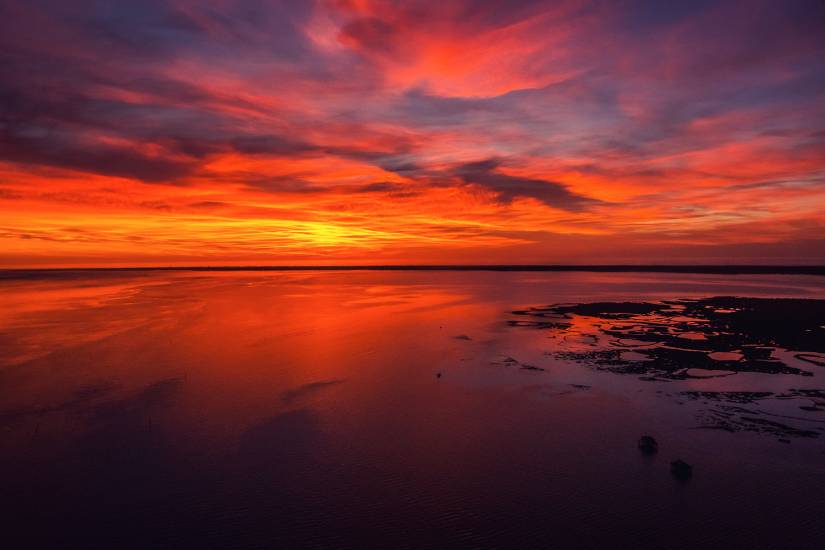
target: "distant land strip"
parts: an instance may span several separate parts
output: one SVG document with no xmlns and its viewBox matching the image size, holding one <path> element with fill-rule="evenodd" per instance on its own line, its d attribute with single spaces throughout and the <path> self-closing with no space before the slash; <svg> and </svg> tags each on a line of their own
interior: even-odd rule
<svg viewBox="0 0 825 550">
<path fill-rule="evenodd" d="M 83 267 L 61 268 L 28 268 L 0 269 L 0 279 L 13 279 L 63 274 L 133 272 L 172 271 L 216 272 L 233 271 L 453 271 L 560 272 L 634 272 L 702 274 L 767 274 L 825 275 L 825 265 L 540 265 L 508 265 L 298 265 L 264 266 L 167 266 L 145 267 Z"/>
</svg>

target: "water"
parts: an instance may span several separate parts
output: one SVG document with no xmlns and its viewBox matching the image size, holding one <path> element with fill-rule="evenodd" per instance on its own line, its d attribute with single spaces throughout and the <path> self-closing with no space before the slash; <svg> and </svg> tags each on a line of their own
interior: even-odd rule
<svg viewBox="0 0 825 550">
<path fill-rule="evenodd" d="M 566 327 L 530 327 L 520 321 L 548 318 L 512 312 L 541 311 L 558 321 L 547 305 L 683 300 L 678 306 L 714 296 L 825 299 L 825 278 L 812 276 L 608 273 L 354 272 L 132 272 L 29 274 L 0 281 L 0 499 L 9 547 L 507 547 L 797 547 L 825 537 L 825 370 L 822 351 L 752 343 L 765 335 L 738 334 L 734 349 L 722 349 L 714 320 L 695 313 L 683 317 L 663 311 L 616 317 L 602 312 L 568 315 Z M 651 362 L 651 348 L 692 353 L 684 366 Z M 670 462 L 678 458 L 694 466 L 692 479 L 682 482 L 670 474 Z M 646 433 L 658 439 L 659 451 L 650 457 L 640 453 L 635 442 Z M 684 345 L 649 340 L 673 333 Z M 816 340 L 789 337 L 783 341 L 817 347 Z M 604 363 L 598 352 L 618 352 L 617 361 Z"/>
</svg>

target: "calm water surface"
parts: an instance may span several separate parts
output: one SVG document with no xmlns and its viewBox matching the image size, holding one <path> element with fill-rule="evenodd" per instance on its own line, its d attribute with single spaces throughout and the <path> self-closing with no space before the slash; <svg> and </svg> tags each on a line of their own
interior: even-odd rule
<svg viewBox="0 0 825 550">
<path fill-rule="evenodd" d="M 809 276 L 742 276 L 582 273 L 389 272 L 205 273 L 179 272 L 82 273 L 13 277 L 0 281 L 0 498 L 8 547 L 202 548 L 249 547 L 719 547 L 737 548 L 816 547 L 825 534 L 825 356 L 810 335 L 825 334 L 825 318 L 799 329 L 805 334 L 784 347 L 749 334 L 720 350 L 717 322 L 694 311 L 682 319 L 671 311 L 563 313 L 540 309 L 552 304 L 682 301 L 675 306 L 714 296 L 825 299 L 825 278 Z M 681 482 L 671 475 L 670 462 L 678 458 L 693 465 L 693 478 Z M 643 456 L 635 443 L 645 433 L 659 441 L 659 453 Z M 665 363 L 655 363 L 648 348 L 666 351 Z M 663 342 L 651 342 L 650 326 Z"/>
</svg>

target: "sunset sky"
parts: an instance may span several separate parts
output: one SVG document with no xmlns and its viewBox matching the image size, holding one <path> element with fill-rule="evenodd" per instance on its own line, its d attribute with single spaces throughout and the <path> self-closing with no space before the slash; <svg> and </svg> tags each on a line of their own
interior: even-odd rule
<svg viewBox="0 0 825 550">
<path fill-rule="evenodd" d="M 0 5 L 0 266 L 452 263 L 825 263 L 825 1 L 682 1 L 413 1 L 1 0 Z"/>
</svg>

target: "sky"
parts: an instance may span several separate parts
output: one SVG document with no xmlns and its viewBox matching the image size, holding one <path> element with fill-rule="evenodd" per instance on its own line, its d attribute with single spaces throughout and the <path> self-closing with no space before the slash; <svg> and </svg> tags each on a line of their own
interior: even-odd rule
<svg viewBox="0 0 825 550">
<path fill-rule="evenodd" d="M 306 0 L 297 1 L 181 0 L 0 0 L 0 267 L 159 265 L 661 263 L 822 264 L 825 252 L 825 0 L 676 1 Z"/>
</svg>

